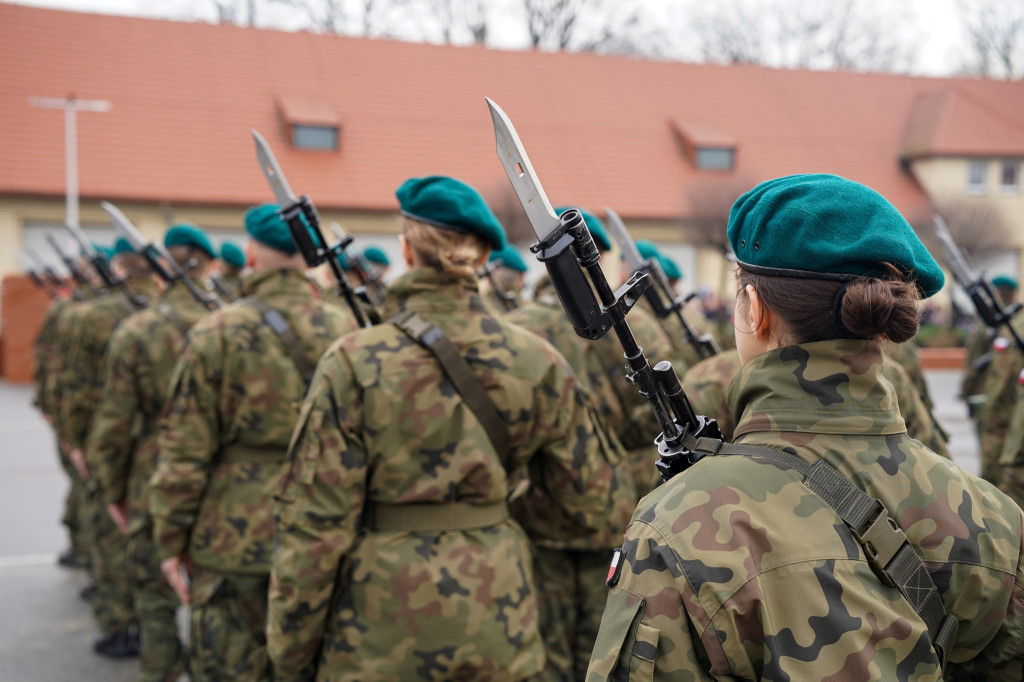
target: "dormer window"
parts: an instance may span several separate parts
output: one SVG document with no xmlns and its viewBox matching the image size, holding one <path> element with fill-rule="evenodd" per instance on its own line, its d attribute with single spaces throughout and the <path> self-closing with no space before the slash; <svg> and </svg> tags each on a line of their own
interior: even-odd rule
<svg viewBox="0 0 1024 682">
<path fill-rule="evenodd" d="M 295 150 L 339 151 L 340 146 L 340 120 L 331 103 L 321 96 L 286 95 L 278 98 L 278 107 L 283 125 L 287 127 L 286 135 Z"/>
<path fill-rule="evenodd" d="M 737 145 L 733 138 L 712 125 L 671 119 L 669 123 L 684 154 L 698 170 L 724 171 L 729 172 L 735 170 Z"/>
</svg>

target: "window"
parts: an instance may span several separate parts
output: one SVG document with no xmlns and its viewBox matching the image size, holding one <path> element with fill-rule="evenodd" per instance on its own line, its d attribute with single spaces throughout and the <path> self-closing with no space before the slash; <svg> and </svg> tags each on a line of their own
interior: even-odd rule
<svg viewBox="0 0 1024 682">
<path fill-rule="evenodd" d="M 986 189 L 987 162 L 983 160 L 973 160 L 969 162 L 968 173 L 968 183 L 967 190 L 969 194 L 984 194 Z"/>
<path fill-rule="evenodd" d="M 701 169 L 730 170 L 733 168 L 734 150 L 730 148 L 697 147 L 696 152 L 696 166 Z"/>
<path fill-rule="evenodd" d="M 1020 163 L 1016 161 L 1003 161 L 1001 169 L 1001 191 L 1006 194 L 1018 194 L 1020 190 Z"/>
<path fill-rule="evenodd" d="M 292 129 L 292 146 L 296 149 L 305 149 L 334 151 L 338 149 L 338 127 L 332 126 L 293 124 Z"/>
</svg>

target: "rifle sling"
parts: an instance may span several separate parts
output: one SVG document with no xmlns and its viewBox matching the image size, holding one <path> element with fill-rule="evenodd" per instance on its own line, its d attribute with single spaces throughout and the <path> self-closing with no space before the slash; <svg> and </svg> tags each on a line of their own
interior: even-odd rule
<svg viewBox="0 0 1024 682">
<path fill-rule="evenodd" d="M 393 324 L 415 341 L 433 353 L 436 357 L 446 375 L 485 430 L 503 466 L 507 465 L 510 450 L 508 428 L 481 383 L 454 345 L 438 327 L 428 322 L 412 311 L 405 311 L 389 319 L 388 323 Z"/>
<path fill-rule="evenodd" d="M 751 457 L 766 460 L 804 475 L 804 484 L 830 506 L 840 517 L 862 548 L 870 566 L 886 585 L 897 588 L 924 622 L 942 665 L 956 638 L 958 623 L 955 615 L 947 614 L 938 591 L 922 560 L 881 502 L 871 497 L 824 460 L 811 464 L 793 454 L 772 447 L 741 444 L 727 444 L 712 438 L 695 438 L 687 433 L 683 439 L 683 447 L 699 454 L 720 456 L 727 455 Z"/>
<path fill-rule="evenodd" d="M 253 297 L 249 297 L 242 300 L 243 303 L 255 309 L 260 315 L 263 321 L 279 339 L 303 380 L 308 389 L 317 364 L 311 361 L 303 349 L 301 341 L 287 321 L 279 311 L 269 307 L 263 300 Z"/>
</svg>

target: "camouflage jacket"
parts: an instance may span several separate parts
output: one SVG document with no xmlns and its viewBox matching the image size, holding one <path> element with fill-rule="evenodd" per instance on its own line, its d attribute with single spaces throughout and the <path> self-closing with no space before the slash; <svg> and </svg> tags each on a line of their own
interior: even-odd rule
<svg viewBox="0 0 1024 682">
<path fill-rule="evenodd" d="M 933 404 L 927 384 L 924 377 L 918 348 L 914 340 L 899 344 L 884 344 L 884 351 L 900 364 L 912 381 L 917 390 L 918 394 L 928 408 L 932 410 Z"/>
<path fill-rule="evenodd" d="M 215 572 L 260 575 L 269 573 L 273 534 L 271 490 L 283 468 L 287 446 L 294 430 L 306 384 L 284 346 L 254 307 L 243 299 L 203 318 L 192 327 L 171 381 L 170 395 L 158 442 L 158 463 L 150 485 L 150 512 L 154 522 L 154 537 L 161 560 L 187 552 L 195 565 Z M 243 295 L 260 300 L 281 313 L 300 341 L 303 351 L 313 364 L 334 340 L 355 328 L 350 319 L 337 309 L 317 300 L 302 270 L 272 270 L 252 274 L 244 280 Z"/>
<path fill-rule="evenodd" d="M 1021 386 L 1021 375 L 1024 370 L 1024 356 L 1004 329 L 992 341 L 992 360 L 985 374 L 983 390 L 985 398 L 976 414 L 977 419 L 982 463 L 982 477 L 996 484 L 1001 480 L 1003 462 L 1012 462 L 1024 459 L 1021 440 L 1016 433 L 1011 436 L 1010 431 L 1014 417 L 1015 405 L 1020 402 Z M 1016 316 L 1011 323 L 1019 336 L 1024 333 L 1024 316 Z"/>
<path fill-rule="evenodd" d="M 44 415 L 53 417 L 55 406 L 52 402 L 53 396 L 47 389 L 47 373 L 54 371 L 59 356 L 60 338 L 58 331 L 58 321 L 60 317 L 74 301 L 69 297 L 63 297 L 52 300 L 47 310 L 33 346 L 34 367 L 33 380 L 36 393 L 35 404 Z"/>
<path fill-rule="evenodd" d="M 732 441 L 735 423 L 733 415 L 729 409 L 727 399 L 728 388 L 742 367 L 738 352 L 733 348 L 697 364 L 688 371 L 683 382 L 683 387 L 696 413 L 715 418 L 726 441 Z M 939 428 L 931 412 L 920 398 L 912 381 L 904 369 L 892 358 L 883 356 L 882 374 L 894 387 L 900 412 L 906 424 L 908 435 L 920 441 L 931 450 L 945 457 L 949 457 L 944 431 Z"/>
<path fill-rule="evenodd" d="M 71 320 L 74 325 L 66 350 L 61 377 L 61 394 L 59 433 L 71 449 L 84 448 L 93 413 L 103 393 L 104 361 L 107 345 L 117 325 L 124 319 L 138 310 L 123 291 L 117 291 L 83 304 L 78 315 Z M 156 282 L 150 277 L 133 278 L 129 285 L 134 295 L 151 302 L 157 295 Z"/>
<path fill-rule="evenodd" d="M 75 300 L 63 307 L 55 321 L 55 330 L 56 336 L 55 345 L 49 357 L 48 367 L 42 379 L 42 393 L 38 399 L 41 404 L 46 406 L 52 419 L 52 424 L 59 440 L 63 440 L 60 420 L 62 416 L 61 403 L 63 396 L 63 378 L 67 357 L 71 351 L 71 344 L 78 325 L 78 320 L 91 306 L 92 297 L 84 297 L 80 300 Z M 63 450 L 63 441 L 60 447 L 63 455 Z"/>
<path fill-rule="evenodd" d="M 156 465 L 158 422 L 164 408 L 173 370 L 184 345 L 187 330 L 207 313 L 207 309 L 194 298 L 183 284 L 173 284 L 147 309 L 133 314 L 120 324 L 111 338 L 107 354 L 104 387 L 101 400 L 94 414 L 85 452 L 90 469 L 94 473 L 103 501 L 109 505 L 127 500 L 132 524 L 142 524 L 148 511 L 146 487 Z M 125 437 L 133 424 L 140 424 L 140 437 L 134 443 Z"/>
<path fill-rule="evenodd" d="M 987 370 L 992 358 L 992 342 L 995 335 L 991 333 L 988 327 L 982 323 L 976 322 L 976 328 L 971 331 L 965 343 L 966 349 L 965 367 L 960 392 L 961 400 L 970 401 L 971 397 L 981 393 L 983 389 Z"/>
<path fill-rule="evenodd" d="M 612 588 L 587 679 L 610 679 L 617 665 L 626 665 L 631 679 L 679 680 L 736 679 L 809 680 L 941 680 L 942 674 L 922 620 L 896 588 L 886 588 L 867 563 L 861 547 L 833 509 L 807 487 L 799 473 L 747 456 L 707 456 L 644 499 L 627 533 L 618 583 Z M 746 365 L 729 389 L 729 403 L 738 418 L 736 442 L 788 449 L 809 462 L 824 460 L 888 509 L 930 571 L 947 610 L 959 619 L 959 634 L 947 653 L 947 676 L 992 680 L 1021 680 L 1024 630 L 1024 514 L 996 489 L 906 437 L 890 383 L 880 380 L 881 350 L 876 342 L 841 340 L 793 346 L 765 353 Z"/>
<path fill-rule="evenodd" d="M 636 501 L 656 485 L 660 478 L 655 465 L 659 454 L 653 443 L 660 429 L 649 404 L 636 388 L 627 382 L 623 352 L 614 333 L 610 332 L 597 341 L 590 341 L 577 336 L 562 308 L 549 277 L 544 276 L 536 283 L 534 300 L 508 315 L 508 320 L 541 336 L 563 354 L 591 397 L 592 403 L 602 420 L 630 453 L 630 470 L 637 496 L 621 523 L 609 527 L 604 535 L 612 544 L 600 546 L 616 547 Z M 685 371 L 685 364 L 675 353 L 671 343 L 655 319 L 640 307 L 636 307 L 627 315 L 630 328 L 652 366 L 662 360 L 670 360 L 679 373 Z"/>
<path fill-rule="evenodd" d="M 391 282 L 385 306 L 386 317 L 410 309 L 443 331 L 466 360 L 509 428 L 510 459 L 502 464 L 485 430 L 444 374 L 435 356 L 393 325 L 383 324 L 343 337 L 322 359 L 306 400 L 290 453 L 291 471 L 280 492 L 268 622 L 268 652 L 279 679 L 435 679 L 476 678 L 486 674 L 521 680 L 538 672 L 543 664 L 528 540 L 512 518 L 478 529 L 426 532 L 364 528 L 367 505 L 447 504 L 498 505 L 507 497 L 509 473 L 527 468 L 533 480 L 516 518 L 536 538 L 588 537 L 606 521 L 615 480 L 607 455 L 612 451 L 563 357 L 544 340 L 488 312 L 473 282 L 420 267 Z"/>
</svg>

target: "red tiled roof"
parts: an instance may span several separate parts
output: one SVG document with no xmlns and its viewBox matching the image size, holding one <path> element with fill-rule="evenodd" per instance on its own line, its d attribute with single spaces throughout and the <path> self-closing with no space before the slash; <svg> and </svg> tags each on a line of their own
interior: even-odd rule
<svg viewBox="0 0 1024 682">
<path fill-rule="evenodd" d="M 961 81 L 923 92 L 918 96 L 909 113 L 906 138 L 903 147 L 903 156 L 907 158 L 938 155 L 977 156 L 1024 156 L 1024 117 L 1020 108 L 1024 101 L 1020 94 L 1021 87 L 1010 89 L 996 97 L 989 97 L 966 87 L 967 82 Z"/>
<path fill-rule="evenodd" d="M 925 208 L 925 196 L 898 163 L 918 96 L 955 85 L 952 110 L 943 109 L 924 145 L 932 151 L 995 153 L 1018 150 L 1024 115 L 1024 83 L 776 70 L 750 66 L 692 65 L 583 54 L 557 54 L 448 47 L 65 12 L 0 4 L 0 194 L 61 195 L 64 187 L 62 113 L 29 107 L 29 96 L 76 96 L 111 101 L 111 112 L 79 114 L 80 190 L 83 198 L 244 205 L 269 200 L 248 131 L 255 127 L 270 141 L 294 190 L 309 194 L 320 208 L 394 210 L 394 189 L 408 176 L 437 173 L 456 175 L 485 191 L 508 187 L 497 157 L 484 95 L 497 101 L 514 121 L 553 203 L 595 207 L 610 205 L 629 218 L 671 218 L 687 211 L 687 189 L 703 177 L 681 153 L 668 121 L 694 126 L 710 124 L 737 144 L 737 175 L 752 181 L 795 172 L 833 172 L 874 186 L 909 216 Z M 340 152 L 295 151 L 287 146 L 279 105 L 311 96 L 341 121 Z"/>
</svg>

